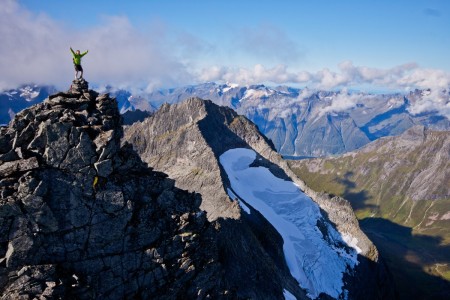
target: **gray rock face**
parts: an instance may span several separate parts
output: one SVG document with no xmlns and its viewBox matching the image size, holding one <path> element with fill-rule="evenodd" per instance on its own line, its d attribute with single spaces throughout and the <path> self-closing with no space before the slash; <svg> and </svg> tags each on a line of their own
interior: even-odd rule
<svg viewBox="0 0 450 300">
<path fill-rule="evenodd" d="M 3 299 L 122 299 L 126 298 L 167 299 L 185 298 L 194 299 L 235 297 L 235 293 L 223 283 L 215 227 L 220 225 L 208 222 L 204 213 L 198 207 L 202 197 L 174 187 L 174 182 L 164 174 L 147 167 L 128 144 L 120 146 L 122 133 L 121 120 L 115 99 L 91 91 L 84 80 L 73 81 L 70 91 L 50 96 L 44 103 L 33 106 L 17 114 L 9 127 L 0 127 L 0 291 Z"/>
<path fill-rule="evenodd" d="M 250 215 L 242 212 L 234 199 L 230 199 L 226 192 L 229 185 L 228 179 L 218 161 L 219 156 L 229 149 L 242 147 L 254 149 L 259 155 L 258 161 L 279 177 L 293 180 L 319 205 L 330 222 L 342 233 L 356 238 L 361 252 L 359 265 L 355 272 L 346 278 L 351 298 L 358 298 L 368 294 L 375 298 L 388 298 L 393 296 L 393 289 L 386 269 L 379 259 L 377 249 L 360 229 L 352 208 L 346 200 L 337 197 L 332 199 L 327 195 L 314 192 L 295 176 L 281 156 L 275 152 L 273 144 L 261 134 L 255 124 L 229 108 L 216 106 L 212 101 L 191 98 L 181 103 L 172 105 L 163 105 L 159 111 L 141 123 L 136 123 L 126 128 L 124 140 L 130 142 L 143 159 L 158 170 L 166 173 L 176 180 L 177 187 L 200 193 L 202 197 L 201 208 L 207 212 L 209 220 L 221 223 L 219 234 L 224 252 L 229 253 L 224 263 L 228 268 L 227 274 L 233 274 L 239 291 L 245 290 L 248 279 L 243 271 L 236 269 L 232 262 L 245 263 L 248 268 L 259 274 L 267 272 L 266 266 L 274 266 L 271 278 L 266 282 L 264 277 L 259 278 L 261 287 L 268 296 L 267 286 L 278 286 L 287 288 L 298 297 L 305 297 L 303 292 L 296 289 L 296 282 L 290 275 L 285 265 L 281 238 L 269 223 L 256 211 L 252 209 Z M 261 294 L 244 294 L 251 298 L 261 298 Z M 239 221 L 240 226 L 233 226 L 234 220 Z M 245 254 L 236 249 L 248 249 Z M 273 298 L 280 296 L 276 293 L 272 292 Z"/>
</svg>

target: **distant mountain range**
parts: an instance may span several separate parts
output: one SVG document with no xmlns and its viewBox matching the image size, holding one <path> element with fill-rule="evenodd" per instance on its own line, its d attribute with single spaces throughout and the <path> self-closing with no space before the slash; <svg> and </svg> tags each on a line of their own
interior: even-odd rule
<svg viewBox="0 0 450 300">
<path fill-rule="evenodd" d="M 228 106 L 236 110 L 240 114 L 245 115 L 257 125 L 263 134 L 272 140 L 279 153 L 286 156 L 323 156 L 343 153 L 354 150 L 380 137 L 400 134 L 410 127 L 419 124 L 440 130 L 450 128 L 450 121 L 436 112 L 431 112 L 419 115 L 413 115 L 408 110 L 412 103 L 418 101 L 424 92 L 417 90 L 406 95 L 398 94 L 385 94 L 377 95 L 373 94 L 319 91 L 292 88 L 283 86 L 272 88 L 263 85 L 243 86 L 228 84 L 205 83 L 199 85 L 159 91 L 149 94 L 138 101 L 131 101 L 135 108 L 145 109 L 144 105 L 149 102 L 158 107 L 163 103 L 176 103 L 189 97 L 194 96 L 210 100 L 219 105 Z M 142 103 L 143 98 L 147 101 Z"/>
<path fill-rule="evenodd" d="M 272 140 L 278 152 L 285 156 L 305 156 L 314 157 L 340 154 L 357 149 L 370 142 L 384 136 L 395 136 L 416 125 L 422 125 L 438 130 L 450 129 L 450 121 L 435 111 L 414 115 L 409 112 L 410 106 L 419 101 L 426 91 L 417 90 L 404 95 L 399 93 L 389 94 L 371 94 L 341 91 L 318 91 L 281 86 L 273 88 L 262 85 L 241 86 L 236 84 L 206 83 L 172 89 L 159 90 L 151 93 L 142 93 L 138 96 L 134 96 L 130 92 L 109 87 L 105 90 L 117 98 L 121 113 L 137 109 L 153 112 L 164 103 L 178 103 L 190 97 L 198 97 L 211 100 L 216 104 L 230 107 L 248 118 L 256 124 L 262 133 Z M 10 106 L 2 108 L 2 112 L 16 111 L 14 103 L 10 102 Z M 1 122 L 7 123 L 7 113 Z"/>
<path fill-rule="evenodd" d="M 49 86 L 25 85 L 18 88 L 5 91 L 0 94 L 0 124 L 7 124 L 14 116 L 16 114 L 22 110 L 34 104 L 40 103 L 48 97 L 48 96 L 56 91 L 55 87 Z"/>
</svg>

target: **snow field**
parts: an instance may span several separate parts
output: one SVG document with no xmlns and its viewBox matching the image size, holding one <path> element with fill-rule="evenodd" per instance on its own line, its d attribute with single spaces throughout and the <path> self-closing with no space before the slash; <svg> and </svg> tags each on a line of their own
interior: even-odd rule
<svg viewBox="0 0 450 300">
<path fill-rule="evenodd" d="M 356 247 L 357 240 L 349 236 L 342 237 L 331 225 L 325 222 L 327 234 L 325 238 L 317 226 L 318 222 L 324 221 L 317 204 L 300 190 L 294 183 L 275 177 L 266 167 L 248 167 L 256 158 L 256 154 L 253 150 L 242 148 L 228 150 L 220 156 L 220 162 L 228 176 L 231 184 L 228 194 L 235 199 L 236 195 L 262 214 L 282 236 L 284 242 L 283 246 L 286 262 L 292 275 L 307 292 L 309 297 L 316 298 L 323 292 L 334 298 L 338 298 L 346 295 L 343 286 L 343 275 L 347 269 L 352 269 L 357 263 L 357 254 L 360 249 Z M 250 212 L 243 202 L 239 200 L 243 211 Z M 290 299 L 290 293 L 284 290 L 285 299 Z"/>
</svg>

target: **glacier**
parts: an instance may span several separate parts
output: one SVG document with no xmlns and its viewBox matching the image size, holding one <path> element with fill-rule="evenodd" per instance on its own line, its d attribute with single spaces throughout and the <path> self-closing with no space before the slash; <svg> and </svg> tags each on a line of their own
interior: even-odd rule
<svg viewBox="0 0 450 300">
<path fill-rule="evenodd" d="M 306 290 L 309 296 L 313 299 L 324 293 L 334 298 L 346 298 L 347 292 L 344 288 L 343 276 L 345 272 L 352 270 L 358 263 L 357 256 L 360 249 L 355 247 L 355 241 L 348 237 L 344 237 L 324 219 L 318 205 L 292 182 L 276 177 L 266 167 L 249 167 L 256 160 L 256 152 L 250 149 L 242 148 L 235 148 L 224 152 L 219 159 L 230 181 L 231 188 L 227 191 L 229 195 L 234 195 L 259 212 L 270 222 L 283 238 L 283 249 L 287 265 L 292 275 L 299 283 L 300 287 Z M 242 201 L 238 202 L 242 205 Z"/>
</svg>

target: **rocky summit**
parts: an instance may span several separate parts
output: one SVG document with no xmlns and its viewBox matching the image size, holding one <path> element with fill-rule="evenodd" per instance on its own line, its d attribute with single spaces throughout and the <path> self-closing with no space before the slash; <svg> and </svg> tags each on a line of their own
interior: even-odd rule
<svg viewBox="0 0 450 300">
<path fill-rule="evenodd" d="M 178 189 L 167 175 L 149 169 L 127 143 L 120 147 L 122 133 L 121 120 L 116 101 L 107 94 L 100 95 L 89 89 L 86 80 L 75 80 L 67 92 L 53 95 L 46 100 L 17 114 L 7 127 L 0 128 L 0 291 L 3 299 L 120 299 L 129 298 L 174 299 L 178 298 L 195 299 L 232 297 L 234 292 L 220 287 L 221 272 L 214 224 L 207 221 L 205 213 L 199 210 L 200 195 Z"/>
</svg>

